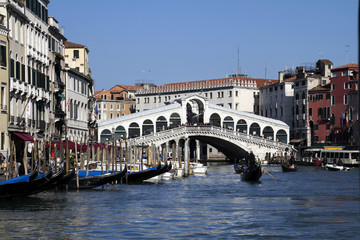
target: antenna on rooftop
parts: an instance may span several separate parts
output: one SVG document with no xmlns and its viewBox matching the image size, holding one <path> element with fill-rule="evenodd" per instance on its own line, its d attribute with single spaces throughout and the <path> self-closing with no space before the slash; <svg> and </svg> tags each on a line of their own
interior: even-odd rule
<svg viewBox="0 0 360 240">
<path fill-rule="evenodd" d="M 346 45 L 345 48 L 346 46 L 345 54 L 346 52 L 346 63 L 348 63 L 349 59 L 348 61 L 349 53 L 349 49 L 350 45 Z"/>
<path fill-rule="evenodd" d="M 322 59 L 323 57 L 323 51 L 320 50 L 319 54 L 319 58 Z"/>
<path fill-rule="evenodd" d="M 238 47 L 238 60 L 237 58 L 238 62 L 238 66 L 237 73 L 240 73 L 240 69 L 239 64 L 240 66 L 239 61 L 239 52 L 240 54 L 239 48 L 239 44 Z"/>
</svg>

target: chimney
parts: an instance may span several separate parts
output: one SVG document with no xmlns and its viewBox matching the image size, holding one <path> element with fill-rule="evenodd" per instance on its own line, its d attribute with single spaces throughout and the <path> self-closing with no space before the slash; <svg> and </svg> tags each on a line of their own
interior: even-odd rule
<svg viewBox="0 0 360 240">
<path fill-rule="evenodd" d="M 64 26 L 62 26 L 61 29 L 61 33 L 64 37 Z"/>
<path fill-rule="evenodd" d="M 283 78 L 283 73 L 284 75 L 283 71 L 279 71 L 278 74 L 279 82 L 282 83 L 284 79 Z"/>
</svg>

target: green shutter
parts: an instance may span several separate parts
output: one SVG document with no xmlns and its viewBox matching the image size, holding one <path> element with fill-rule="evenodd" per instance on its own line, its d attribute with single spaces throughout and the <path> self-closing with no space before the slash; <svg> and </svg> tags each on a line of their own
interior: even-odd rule
<svg viewBox="0 0 360 240">
<path fill-rule="evenodd" d="M 20 62 L 17 61 L 16 64 L 16 79 L 20 80 Z"/>
<path fill-rule="evenodd" d="M 26 78 L 25 80 L 26 73 L 25 75 L 25 66 L 23 63 L 21 67 L 22 69 L 21 73 L 22 71 L 22 79 L 21 80 L 25 82 Z"/>
<path fill-rule="evenodd" d="M 12 58 L 10 61 L 10 77 L 15 77 L 15 66 L 14 61 Z"/>
</svg>

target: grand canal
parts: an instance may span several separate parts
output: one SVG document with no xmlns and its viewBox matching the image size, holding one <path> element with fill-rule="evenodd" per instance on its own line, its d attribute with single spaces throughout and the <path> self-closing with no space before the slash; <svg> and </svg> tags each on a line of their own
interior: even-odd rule
<svg viewBox="0 0 360 240">
<path fill-rule="evenodd" d="M 214 165 L 208 167 L 208 176 L 191 176 L 187 178 L 167 181 L 163 184 L 117 185 L 86 191 L 48 192 L 14 200 L 1 200 L 0 205 L 0 238 L 5 239 L 17 238 L 24 239 L 225 239 L 356 239 L 360 236 L 360 211 L 359 168 L 354 168 L 347 172 L 330 172 L 316 167 L 300 167 L 298 172 L 290 173 L 283 173 L 280 166 L 263 166 L 271 175 L 263 175 L 260 183 L 241 182 L 239 176 L 234 173 L 232 165 Z"/>
</svg>

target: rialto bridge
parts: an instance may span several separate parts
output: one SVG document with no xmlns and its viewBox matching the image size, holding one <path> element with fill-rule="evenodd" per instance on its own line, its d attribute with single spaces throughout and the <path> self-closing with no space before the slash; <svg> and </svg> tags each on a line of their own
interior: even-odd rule
<svg viewBox="0 0 360 240">
<path fill-rule="evenodd" d="M 135 145 L 153 145 L 160 147 L 168 153 L 172 151 L 177 157 L 183 157 L 184 152 L 188 153 L 190 158 L 199 159 L 206 159 L 210 155 L 209 151 L 208 144 L 215 148 L 222 153 L 229 159 L 234 160 L 244 158 L 249 150 L 253 150 L 254 154 L 261 159 L 265 159 L 266 154 L 284 153 L 292 149 L 288 144 L 289 140 L 289 126 L 281 121 L 272 119 L 249 113 L 234 110 L 208 103 L 207 99 L 198 95 L 190 95 L 174 100 L 173 102 L 158 108 L 157 108 L 98 122 L 98 139 L 102 142 L 109 140 L 127 139 L 130 144 Z"/>
</svg>

